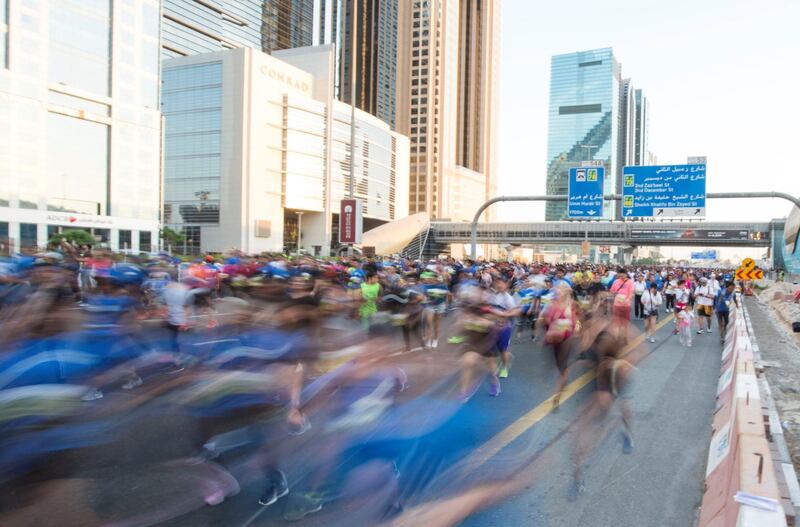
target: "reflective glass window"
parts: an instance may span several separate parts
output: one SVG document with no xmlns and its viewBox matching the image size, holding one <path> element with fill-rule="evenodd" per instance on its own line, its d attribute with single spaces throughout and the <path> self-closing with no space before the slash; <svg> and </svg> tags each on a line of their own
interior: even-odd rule
<svg viewBox="0 0 800 527">
<path fill-rule="evenodd" d="M 132 240 L 132 232 L 129 230 L 118 230 L 118 247 L 122 250 L 131 248 Z"/>
<path fill-rule="evenodd" d="M 164 181 L 165 221 L 172 223 L 219 223 L 220 177 L 222 89 L 221 85 L 222 67 L 220 62 L 164 69 L 162 76 L 163 84 L 161 101 L 162 111 L 165 117 L 164 160 Z"/>
<path fill-rule="evenodd" d="M 21 247 L 26 248 L 33 248 L 37 247 L 37 225 L 28 223 L 21 223 L 19 227 L 20 229 L 20 243 Z"/>
<path fill-rule="evenodd" d="M 49 210 L 95 214 L 105 212 L 107 203 L 109 158 L 109 131 L 107 125 L 50 112 L 48 116 L 47 169 L 47 188 L 48 194 L 47 205 Z"/>
<path fill-rule="evenodd" d="M 153 250 L 152 245 L 152 236 L 151 232 L 147 231 L 139 231 L 139 252 L 150 252 Z"/>
<path fill-rule="evenodd" d="M 49 81 L 85 90 L 98 95 L 108 96 L 110 87 L 111 21 L 111 9 L 110 0 L 61 0 L 49 3 Z"/>
</svg>

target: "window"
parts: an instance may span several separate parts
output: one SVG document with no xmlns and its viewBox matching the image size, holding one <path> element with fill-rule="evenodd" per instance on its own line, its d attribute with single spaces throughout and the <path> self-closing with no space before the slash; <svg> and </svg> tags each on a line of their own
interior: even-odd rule
<svg viewBox="0 0 800 527">
<path fill-rule="evenodd" d="M 271 237 L 271 221 L 267 220 L 255 220 L 255 231 L 254 236 L 260 238 L 267 238 Z"/>
<path fill-rule="evenodd" d="M 37 248 L 37 225 L 28 223 L 20 223 L 20 244 L 22 248 Z"/>
<path fill-rule="evenodd" d="M 93 214 L 103 214 L 106 210 L 108 185 L 109 143 L 109 130 L 107 125 L 50 112 L 48 118 L 47 167 L 48 172 L 47 181 L 48 195 L 47 210 Z"/>
<path fill-rule="evenodd" d="M 109 244 L 110 238 L 110 229 L 93 229 L 93 235 L 96 240 L 98 244 L 105 246 Z"/>
<path fill-rule="evenodd" d="M 603 61 L 601 60 L 594 60 L 596 61 L 591 61 L 579 63 L 578 67 L 586 67 L 598 65 L 601 65 Z"/>
<path fill-rule="evenodd" d="M 201 228 L 198 226 L 187 226 L 182 229 L 182 234 L 184 238 L 185 253 L 189 254 L 197 254 L 200 252 L 201 240 Z"/>
<path fill-rule="evenodd" d="M 0 222 L 0 254 L 8 255 L 10 250 L 9 235 L 9 222 Z"/>
<path fill-rule="evenodd" d="M 111 21 L 111 9 L 110 0 L 94 0 L 90 2 L 79 0 L 60 0 L 49 4 L 49 78 L 50 82 L 66 85 L 107 97 L 110 89 Z"/>
<path fill-rule="evenodd" d="M 153 250 L 152 243 L 152 236 L 151 232 L 147 231 L 139 231 L 139 252 L 150 252 Z"/>
<path fill-rule="evenodd" d="M 562 106 L 559 107 L 559 114 L 562 115 L 576 114 L 591 113 L 599 113 L 603 110 L 601 104 L 583 104 L 585 105 Z"/>
<path fill-rule="evenodd" d="M 130 249 L 132 240 L 132 232 L 129 230 L 118 230 L 118 249 L 123 250 Z"/>
</svg>

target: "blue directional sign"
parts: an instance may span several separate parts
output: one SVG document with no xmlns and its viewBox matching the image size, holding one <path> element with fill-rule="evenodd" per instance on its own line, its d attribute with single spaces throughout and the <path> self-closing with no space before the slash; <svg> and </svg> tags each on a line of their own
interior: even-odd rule
<svg viewBox="0 0 800 527">
<path fill-rule="evenodd" d="M 691 260 L 717 260 L 717 251 L 713 249 L 711 250 L 691 252 Z"/>
<path fill-rule="evenodd" d="M 706 182 L 706 164 L 692 164 L 690 165 L 630 166 L 623 168 L 623 193 L 622 209 L 624 218 L 643 217 L 692 217 L 701 218 L 705 216 Z"/>
<path fill-rule="evenodd" d="M 568 204 L 567 213 L 569 219 L 585 219 L 602 218 L 603 212 L 604 167 L 600 166 L 587 166 L 570 168 L 568 183 Z"/>
</svg>

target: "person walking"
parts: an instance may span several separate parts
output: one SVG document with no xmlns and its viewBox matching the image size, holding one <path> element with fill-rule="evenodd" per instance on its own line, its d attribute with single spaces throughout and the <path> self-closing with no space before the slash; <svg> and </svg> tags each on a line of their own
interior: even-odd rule
<svg viewBox="0 0 800 527">
<path fill-rule="evenodd" d="M 714 300 L 714 306 L 717 317 L 718 325 L 720 333 L 720 341 L 724 346 L 729 319 L 731 305 L 736 303 L 735 290 L 735 284 L 731 281 L 727 281 L 717 294 Z"/>
<path fill-rule="evenodd" d="M 708 333 L 712 333 L 712 319 L 714 299 L 715 295 L 708 283 L 708 279 L 701 276 L 699 285 L 694 291 L 694 296 L 696 300 L 696 307 L 699 324 L 698 334 Z M 707 325 L 707 329 L 703 328 Z"/>
<path fill-rule="evenodd" d="M 664 287 L 664 294 L 665 306 L 666 312 L 673 310 L 675 306 L 675 293 L 678 287 L 678 282 L 673 273 L 669 273 L 667 276 Z"/>
<path fill-rule="evenodd" d="M 677 323 L 677 329 L 679 333 L 679 338 L 682 345 L 688 347 L 692 347 L 692 328 L 695 320 L 695 316 L 690 305 L 687 303 L 677 315 L 676 319 Z"/>
<path fill-rule="evenodd" d="M 641 300 L 645 321 L 645 338 L 648 338 L 651 343 L 655 343 L 656 324 L 659 310 L 663 301 L 662 296 L 658 291 L 656 282 L 651 282 L 648 289 L 641 295 Z"/>
<path fill-rule="evenodd" d="M 644 319 L 644 313 L 642 303 L 642 296 L 648 288 L 643 274 L 639 273 L 634 284 L 634 311 L 636 319 Z"/>
</svg>

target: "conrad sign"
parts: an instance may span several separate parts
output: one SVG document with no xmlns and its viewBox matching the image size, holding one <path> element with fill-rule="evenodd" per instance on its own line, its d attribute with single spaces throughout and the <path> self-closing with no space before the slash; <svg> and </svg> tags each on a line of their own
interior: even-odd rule
<svg viewBox="0 0 800 527">
<path fill-rule="evenodd" d="M 293 77 L 289 74 L 266 65 L 262 65 L 260 68 L 260 72 L 264 75 L 275 81 L 304 92 L 308 92 L 310 87 L 307 82 Z"/>
</svg>

